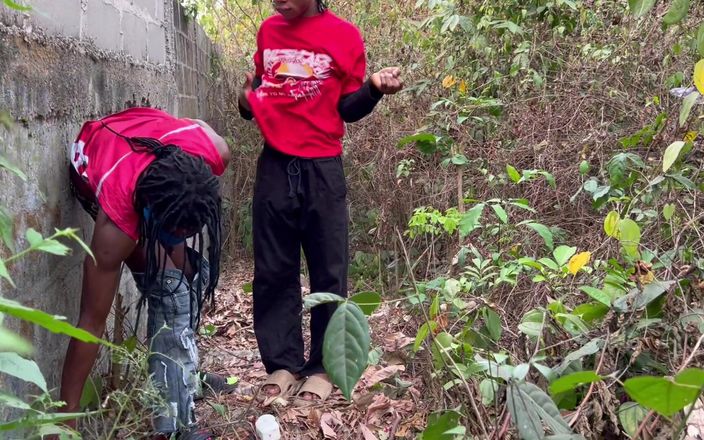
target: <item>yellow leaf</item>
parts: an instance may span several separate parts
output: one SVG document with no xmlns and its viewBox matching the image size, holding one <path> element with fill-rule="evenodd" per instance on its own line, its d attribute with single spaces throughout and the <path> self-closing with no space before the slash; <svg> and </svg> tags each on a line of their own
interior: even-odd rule
<svg viewBox="0 0 704 440">
<path fill-rule="evenodd" d="M 445 77 L 442 82 L 442 86 L 445 88 L 449 88 L 453 86 L 457 83 L 457 80 L 451 75 L 449 75 Z"/>
<path fill-rule="evenodd" d="M 695 65 L 694 74 L 694 82 L 698 90 L 702 94 L 704 94 L 704 58 Z"/>
<path fill-rule="evenodd" d="M 576 255 L 571 258 L 568 264 L 568 269 L 571 274 L 576 275 L 590 260 L 591 256 L 591 252 L 583 252 Z"/>
<path fill-rule="evenodd" d="M 458 88 L 460 92 L 460 93 L 465 94 L 467 91 L 467 83 L 463 80 L 461 80 Z"/>
<path fill-rule="evenodd" d="M 686 142 L 691 143 L 689 142 L 694 142 L 698 136 L 698 132 L 694 131 L 689 131 L 685 136 L 683 140 Z"/>
</svg>

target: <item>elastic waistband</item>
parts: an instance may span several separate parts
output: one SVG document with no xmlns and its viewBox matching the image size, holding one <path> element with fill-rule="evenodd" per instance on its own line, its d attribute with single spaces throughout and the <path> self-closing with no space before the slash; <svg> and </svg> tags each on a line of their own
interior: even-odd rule
<svg viewBox="0 0 704 440">
<path fill-rule="evenodd" d="M 321 161 L 321 162 L 338 160 L 340 159 L 340 155 L 324 157 L 305 157 L 290 155 L 282 152 L 269 145 L 268 143 L 264 143 L 262 154 L 265 154 L 270 157 L 284 161 L 290 162 L 291 160 L 296 159 L 300 161 L 309 161 L 313 162 L 317 161 Z"/>
</svg>

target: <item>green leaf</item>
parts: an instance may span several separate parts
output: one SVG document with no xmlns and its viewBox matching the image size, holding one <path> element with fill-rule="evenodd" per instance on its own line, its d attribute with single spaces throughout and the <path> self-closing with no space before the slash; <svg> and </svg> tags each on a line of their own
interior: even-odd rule
<svg viewBox="0 0 704 440">
<path fill-rule="evenodd" d="M 635 310 L 641 309 L 654 301 L 669 290 L 675 283 L 675 281 L 655 281 L 645 286 L 644 286 L 642 292 L 635 288 L 634 295 L 633 306 Z"/>
<path fill-rule="evenodd" d="M 25 359 L 14 353 L 0 353 L 0 372 L 20 379 L 24 381 L 32 383 L 38 386 L 43 392 L 48 392 L 47 385 L 44 377 L 36 363 L 33 361 Z"/>
<path fill-rule="evenodd" d="M 579 316 L 585 322 L 590 324 L 596 321 L 603 319 L 608 313 L 610 309 L 609 307 L 600 302 L 598 303 L 586 303 L 578 306 L 574 308 L 572 312 L 575 316 Z"/>
<path fill-rule="evenodd" d="M 682 150 L 686 144 L 682 141 L 678 141 L 671 144 L 666 150 L 663 157 L 663 172 L 667 172 L 678 159 Z"/>
<path fill-rule="evenodd" d="M 567 355 L 561 364 L 553 369 L 557 375 L 562 375 L 572 363 L 580 360 L 585 357 L 593 355 L 600 351 L 604 344 L 604 340 L 600 338 L 593 339 L 578 350 Z"/>
<path fill-rule="evenodd" d="M 0 423 L 0 432 L 5 431 L 12 431 L 25 428 L 36 428 L 40 426 L 60 423 L 82 417 L 90 416 L 96 414 L 96 412 L 85 412 L 81 413 L 55 413 L 57 414 L 41 413 L 7 422 L 8 423 Z"/>
<path fill-rule="evenodd" d="M 690 0 L 673 0 L 671 5 L 668 11 L 664 17 L 663 21 L 665 25 L 670 26 L 678 23 L 684 19 L 687 15 L 690 7 Z"/>
<path fill-rule="evenodd" d="M 10 352 L 27 355 L 31 354 L 33 352 L 33 348 L 31 344 L 23 338 L 0 325 L 0 352 Z"/>
<path fill-rule="evenodd" d="M 467 237 L 470 234 L 480 225 L 479 221 L 482 215 L 485 205 L 484 203 L 479 203 L 471 209 L 465 213 L 460 221 L 459 225 L 460 237 L 463 238 Z"/>
<path fill-rule="evenodd" d="M 518 327 L 521 332 L 530 337 L 539 337 L 543 331 L 545 316 L 544 312 L 537 310 L 533 310 L 526 313 Z"/>
<path fill-rule="evenodd" d="M 556 395 L 562 393 L 573 390 L 579 386 L 596 382 L 601 381 L 602 377 L 597 374 L 593 371 L 581 371 L 560 378 L 551 383 L 549 387 L 549 390 L 552 395 Z"/>
<path fill-rule="evenodd" d="M 629 0 L 629 8 L 632 14 L 633 14 L 637 17 L 641 17 L 645 15 L 652 9 L 656 2 L 656 0 Z"/>
<path fill-rule="evenodd" d="M 619 237 L 621 245 L 627 255 L 633 258 L 639 258 L 639 248 L 641 236 L 641 232 L 637 223 L 630 219 L 624 219 L 619 222 Z"/>
<path fill-rule="evenodd" d="M 398 144 L 398 148 L 402 148 L 411 143 L 415 143 L 417 149 L 423 153 L 429 155 L 434 153 L 437 151 L 439 138 L 433 134 L 429 133 L 421 133 L 405 137 L 400 140 Z"/>
<path fill-rule="evenodd" d="M 597 301 L 609 307 L 611 306 L 611 302 L 612 298 L 606 293 L 603 290 L 589 286 L 581 286 L 580 289 L 586 294 Z"/>
<path fill-rule="evenodd" d="M 228 376 L 226 380 L 227 385 L 235 385 L 239 382 L 239 378 L 236 376 Z"/>
<path fill-rule="evenodd" d="M 101 402 L 101 396 L 103 388 L 103 382 L 100 376 L 89 377 L 84 384 L 80 401 L 80 406 L 81 410 L 92 409 L 98 408 Z"/>
<path fill-rule="evenodd" d="M 488 406 L 493 405 L 496 401 L 496 393 L 498 392 L 499 386 L 496 380 L 488 378 L 481 381 L 479 385 L 479 389 L 483 405 Z"/>
<path fill-rule="evenodd" d="M 25 410 L 29 410 L 31 408 L 28 404 L 17 398 L 13 396 L 5 394 L 0 391 L 0 407 L 7 407 Z"/>
<path fill-rule="evenodd" d="M 666 204 L 663 208 L 663 216 L 666 221 L 670 221 L 673 217 L 675 213 L 676 208 L 674 204 Z"/>
<path fill-rule="evenodd" d="M 86 331 L 75 327 L 65 321 L 63 317 L 54 316 L 38 310 L 26 307 L 14 301 L 8 300 L 0 297 L 0 312 L 40 326 L 54 333 L 67 335 L 83 342 L 94 343 L 98 343 L 107 346 L 112 347 L 113 345 L 107 341 L 97 337 Z"/>
<path fill-rule="evenodd" d="M 346 299 L 336 294 L 323 292 L 321 293 L 314 293 L 304 297 L 304 307 L 309 310 L 315 307 L 323 304 L 334 303 L 342 303 L 346 301 Z"/>
<path fill-rule="evenodd" d="M 7 158 L 0 154 L 0 168 L 4 168 L 18 176 L 21 179 L 26 182 L 28 177 L 16 166 L 10 162 Z"/>
<path fill-rule="evenodd" d="M 696 48 L 700 57 L 704 57 L 704 23 L 702 23 L 699 28 L 697 32 L 696 39 Z"/>
<path fill-rule="evenodd" d="M 499 315 L 493 310 L 487 307 L 483 307 L 483 311 L 485 323 L 490 336 L 497 343 L 501 338 L 503 329 L 502 328 L 501 321 Z"/>
<path fill-rule="evenodd" d="M 618 238 L 618 233 L 619 229 L 618 228 L 620 221 L 620 214 L 616 211 L 611 211 L 605 219 L 604 224 L 604 230 L 607 236 L 614 238 Z"/>
<path fill-rule="evenodd" d="M 579 170 L 579 171 L 581 175 L 585 175 L 589 173 L 590 169 L 590 164 L 588 161 L 584 160 L 580 163 Z"/>
<path fill-rule="evenodd" d="M 8 7 L 14 10 L 22 12 L 27 12 L 32 10 L 32 8 L 28 6 L 25 6 L 12 0 L 3 0 L 3 3 Z"/>
<path fill-rule="evenodd" d="M 679 121 L 680 127 L 684 127 L 690 117 L 691 111 L 701 95 L 696 91 L 694 91 L 687 96 L 684 100 L 680 112 Z"/>
<path fill-rule="evenodd" d="M 367 366 L 370 343 L 370 336 L 368 323 L 364 314 L 356 304 L 349 302 L 345 302 L 340 305 L 332 316 L 324 337 L 323 350 L 323 363 L 326 371 L 332 380 L 340 389 L 345 397 L 349 400 L 356 384 Z"/>
<path fill-rule="evenodd" d="M 502 223 L 507 224 L 508 222 L 508 215 L 507 213 L 501 205 L 495 204 L 496 205 L 491 205 L 495 213 L 499 219 Z"/>
<path fill-rule="evenodd" d="M 704 370 L 692 368 L 684 371 L 676 376 L 674 380 L 664 377 L 642 376 L 629 379 L 624 382 L 624 388 L 630 397 L 644 407 L 653 410 L 666 417 L 670 417 L 695 401 L 704 386 Z"/>
<path fill-rule="evenodd" d="M 4 208 L 0 206 L 0 237 L 10 251 L 14 253 L 15 250 L 14 245 L 13 222 L 12 218 L 9 215 Z"/>
<path fill-rule="evenodd" d="M 649 412 L 646 409 L 634 402 L 626 402 L 621 405 L 618 410 L 618 417 L 622 427 L 629 437 L 633 437 L 637 431 L 641 423 Z"/>
<path fill-rule="evenodd" d="M 221 404 L 212 402 L 208 402 L 208 403 L 219 416 L 224 418 L 226 415 L 227 411 L 225 406 Z"/>
<path fill-rule="evenodd" d="M 575 247 L 563 246 L 565 245 L 557 247 L 553 252 L 553 255 L 559 267 L 565 266 L 569 261 L 571 257 L 575 255 L 577 248 Z"/>
<path fill-rule="evenodd" d="M 543 427 L 543 422 L 556 434 L 572 434 L 570 427 L 564 420 L 552 399 L 543 391 L 532 383 L 510 383 L 507 390 L 507 405 L 513 421 L 518 428 L 519 436 L 525 440 L 543 439 L 545 435 Z"/>
<path fill-rule="evenodd" d="M 521 175 L 517 170 L 516 168 L 512 166 L 507 164 L 506 167 L 506 171 L 509 178 L 512 182 L 517 183 L 521 180 Z"/>
<path fill-rule="evenodd" d="M 34 229 L 30 228 L 26 230 L 25 235 L 28 242 L 31 247 L 35 247 L 39 245 L 44 239 L 42 235 Z"/>
<path fill-rule="evenodd" d="M 362 292 L 356 295 L 352 296 L 349 300 L 356 303 L 361 309 L 365 315 L 369 316 L 373 314 L 376 309 L 380 306 L 381 302 L 381 297 L 378 293 L 369 291 L 370 292 Z"/>
<path fill-rule="evenodd" d="M 429 309 L 430 318 L 432 319 L 436 318 L 439 314 L 440 310 L 440 294 L 436 294 L 438 295 L 435 295 Z"/>
<path fill-rule="evenodd" d="M 416 352 L 419 350 L 423 342 L 427 337 L 430 334 L 437 329 L 437 323 L 434 321 L 430 321 L 423 324 L 418 330 L 413 347 L 413 351 Z"/>
<path fill-rule="evenodd" d="M 254 293 L 253 292 L 253 283 L 249 282 L 242 285 L 242 287 L 243 293 L 248 294 Z"/>
<path fill-rule="evenodd" d="M 554 248 L 553 235 L 550 229 L 546 226 L 542 224 L 538 223 L 527 223 L 526 225 L 537 232 L 543 239 L 547 247 L 551 250 Z"/>
<path fill-rule="evenodd" d="M 454 440 L 455 436 L 451 431 L 459 426 L 459 420 L 461 416 L 458 412 L 454 411 L 446 411 L 448 412 L 431 414 L 428 419 L 428 425 L 421 435 L 421 440 Z"/>
<path fill-rule="evenodd" d="M 53 239 L 45 239 L 40 243 L 36 246 L 33 246 L 34 249 L 40 251 L 55 255 L 62 256 L 68 255 L 71 251 L 71 249 L 58 241 Z"/>
</svg>

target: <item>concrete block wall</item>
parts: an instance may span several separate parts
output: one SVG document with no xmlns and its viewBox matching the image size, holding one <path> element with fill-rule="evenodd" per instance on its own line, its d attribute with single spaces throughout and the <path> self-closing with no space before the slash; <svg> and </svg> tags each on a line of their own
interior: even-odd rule
<svg viewBox="0 0 704 440">
<path fill-rule="evenodd" d="M 208 66 L 215 49 L 193 21 L 186 20 L 180 7 L 174 0 L 32 0 L 33 12 L 24 14 L 9 11 L 0 4 L 0 112 L 7 111 L 16 122 L 9 131 L 0 126 L 0 152 L 28 174 L 27 182 L 0 170 L 0 205 L 7 207 L 14 218 L 16 248 L 22 249 L 27 245 L 20 233 L 31 227 L 45 235 L 51 234 L 55 228 L 78 227 L 84 240 L 90 241 L 93 222 L 69 193 L 67 147 L 75 138 L 83 122 L 120 110 L 131 96 L 150 96 L 152 103 L 176 115 L 201 118 L 217 126 L 213 110 L 221 98 Z M 84 253 L 74 245 L 74 254 L 67 258 L 34 253 L 10 267 L 17 289 L 0 282 L 0 295 L 66 318 L 71 322 L 77 322 Z M 51 388 L 57 389 L 68 339 L 9 318 L 3 322 L 32 341 L 36 348 L 35 356 Z M 128 271 L 124 269 L 120 291 L 125 305 L 133 306 L 139 298 Z M 22 396 L 35 391 L 22 382 L 0 378 L 0 390 Z M 1 245 L 0 253 L 8 254 Z M 129 317 L 134 318 L 134 306 Z"/>
</svg>

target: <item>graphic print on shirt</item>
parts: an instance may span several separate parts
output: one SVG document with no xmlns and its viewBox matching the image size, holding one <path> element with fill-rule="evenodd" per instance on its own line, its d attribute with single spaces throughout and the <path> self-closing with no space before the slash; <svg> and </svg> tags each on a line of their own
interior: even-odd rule
<svg viewBox="0 0 704 440">
<path fill-rule="evenodd" d="M 332 58 L 325 54 L 317 54 L 306 50 L 288 49 L 264 49 L 263 58 L 264 73 L 261 86 L 255 92 L 260 97 L 289 97 L 295 100 L 312 98 L 321 95 L 320 86 L 324 80 L 332 76 Z"/>
</svg>

